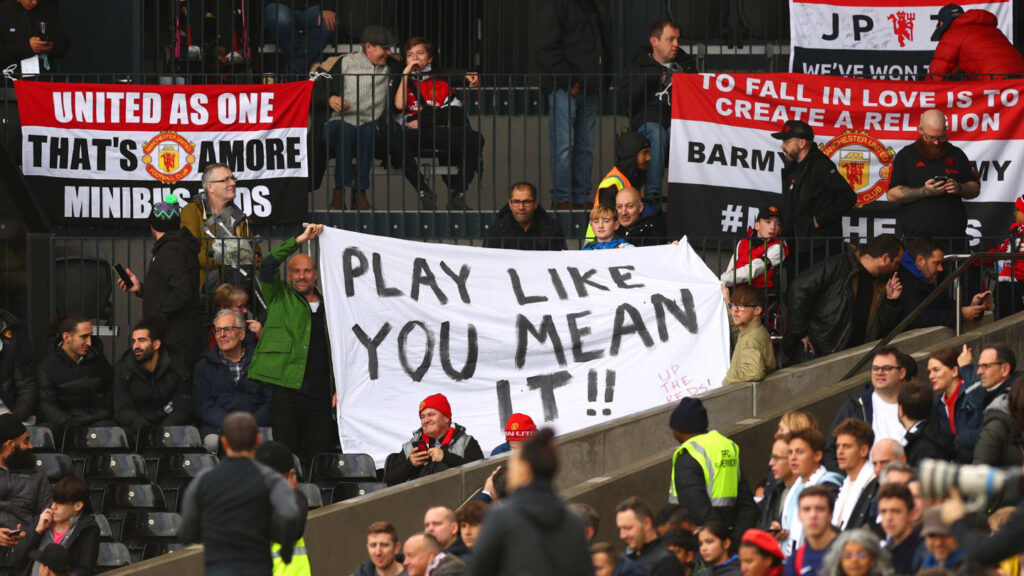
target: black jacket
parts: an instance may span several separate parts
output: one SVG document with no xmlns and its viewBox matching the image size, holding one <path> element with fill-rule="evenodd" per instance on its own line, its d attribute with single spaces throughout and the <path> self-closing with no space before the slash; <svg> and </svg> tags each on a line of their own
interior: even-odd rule
<svg viewBox="0 0 1024 576">
<path fill-rule="evenodd" d="M 875 523 L 877 512 L 874 506 L 874 500 L 879 488 L 878 478 L 874 478 L 865 486 L 855 504 L 846 526 L 846 530 L 868 526 L 869 527 Z"/>
<path fill-rule="evenodd" d="M 774 481 L 771 485 L 771 490 L 766 489 L 764 498 L 761 503 L 761 513 L 757 529 L 768 530 L 773 522 L 781 522 L 781 516 L 784 503 L 783 494 L 786 488 L 786 483 L 777 480 L 772 473 L 771 476 Z"/>
<path fill-rule="evenodd" d="M 253 414 L 260 426 L 271 426 L 270 406 L 272 395 L 271 386 L 263 386 L 249 379 L 247 375 L 249 362 L 253 359 L 255 344 L 249 341 L 243 341 L 244 351 L 243 364 L 245 373 L 236 385 L 218 349 L 209 350 L 204 353 L 195 367 L 192 383 L 192 412 L 202 435 L 219 433 L 224 419 L 230 412 L 243 411 Z"/>
<path fill-rule="evenodd" d="M 638 220 L 631 228 L 620 227 L 616 234 L 626 239 L 629 244 L 638 247 L 666 244 L 669 242 L 668 231 L 665 215 L 660 209 L 657 203 L 644 200 L 645 207 Z"/>
<path fill-rule="evenodd" d="M 114 418 L 118 424 L 137 433 L 143 426 L 177 426 L 191 424 L 191 375 L 170 351 L 161 350 L 154 373 L 149 373 L 137 362 L 129 348 L 117 365 L 117 374 L 113 387 L 113 400 Z M 170 406 L 170 413 L 164 410 Z"/>
<path fill-rule="evenodd" d="M 191 370 L 202 351 L 207 337 L 200 314 L 199 287 L 199 269 L 198 254 L 201 243 L 186 229 L 179 229 L 165 234 L 153 245 L 151 262 L 146 272 L 140 295 L 143 300 L 143 318 L 161 317 L 166 320 L 167 326 L 163 344 L 177 352 L 187 370 Z"/>
<path fill-rule="evenodd" d="M 839 172 L 832 160 L 812 144 L 809 153 L 801 163 L 788 165 L 782 170 L 783 212 L 783 236 L 787 238 L 843 237 L 842 218 L 856 203 L 856 194 Z M 814 218 L 820 227 L 814 228 Z M 797 251 L 804 250 L 797 244 Z"/>
<path fill-rule="evenodd" d="M 595 92 L 602 84 L 602 79 L 596 76 L 608 70 L 609 56 L 606 27 L 610 22 L 602 7 L 604 3 L 597 0 L 550 0 L 539 3 L 533 30 L 536 48 L 535 52 L 538 71 L 542 74 L 541 85 L 544 93 L 549 93 L 556 87 L 568 91 L 573 82 L 580 82 L 582 91 Z"/>
<path fill-rule="evenodd" d="M 873 387 L 869 382 L 863 391 L 851 394 L 848 398 L 840 407 L 835 415 L 828 433 L 826 448 L 822 463 L 829 471 L 839 472 L 836 454 L 836 439 L 833 432 L 843 421 L 849 418 L 854 418 L 873 425 L 873 405 L 871 397 L 874 391 Z"/>
<path fill-rule="evenodd" d="M 566 246 L 563 232 L 558 222 L 542 207 L 538 206 L 532 223 L 528 230 L 524 230 L 515 220 L 509 207 L 506 203 L 497 213 L 486 235 L 485 246 L 489 248 L 497 248 L 527 250 L 565 250 Z"/>
<path fill-rule="evenodd" d="M 915 262 L 910 257 L 909 253 L 905 253 L 898 271 L 898 276 L 903 288 L 900 300 L 901 315 L 907 316 L 922 303 L 925 298 L 936 288 L 936 284 L 926 282 Z M 954 327 L 958 314 L 954 300 L 947 293 L 943 292 L 938 295 L 929 305 L 910 325 L 908 329 L 938 326 Z"/>
<path fill-rule="evenodd" d="M 20 524 L 25 532 L 34 531 L 39 512 L 51 505 L 50 490 L 51 486 L 44 473 L 35 469 L 27 470 L 8 470 L 0 467 L 0 527 L 12 528 Z M 26 560 L 27 546 L 24 541 L 14 548 L 0 547 L 0 573 L 6 572 L 11 568 L 20 568 Z"/>
<path fill-rule="evenodd" d="M 672 75 L 667 67 L 654 59 L 649 45 L 646 50 L 640 51 L 635 54 L 627 71 L 619 76 L 616 86 L 616 92 L 620 98 L 625 98 L 630 117 L 630 128 L 635 131 L 646 123 L 657 123 L 667 128 L 670 124 L 671 114 Z M 673 63 L 683 72 L 694 73 L 698 72 L 695 58 L 680 48 Z"/>
<path fill-rule="evenodd" d="M 786 337 L 787 345 L 797 344 L 802 337 L 809 337 L 815 351 L 820 355 L 830 354 L 846 348 L 852 325 L 855 302 L 854 286 L 860 269 L 859 254 L 856 248 L 849 246 L 845 252 L 830 257 L 806 270 L 791 284 L 789 292 L 789 323 Z M 881 277 L 875 279 L 874 290 L 875 294 L 871 306 L 871 315 L 866 326 L 865 341 L 875 340 L 886 335 L 900 320 L 898 300 L 890 300 L 885 297 L 885 284 L 889 278 Z"/>
<path fill-rule="evenodd" d="M 588 576 L 594 574 L 582 523 L 574 514 L 570 513 L 547 481 L 536 479 L 504 500 L 504 505 L 487 511 L 479 538 L 474 547 L 473 560 L 468 572 L 472 576 L 515 576 L 527 574 L 534 576 Z"/>
<path fill-rule="evenodd" d="M 100 531 L 93 514 L 83 512 L 76 523 L 74 528 L 59 544 L 69 552 L 71 569 L 67 572 L 69 576 L 90 576 L 94 573 L 97 560 L 100 540 Z M 39 549 L 43 539 L 43 534 L 37 533 L 34 525 L 29 528 L 25 528 L 26 534 L 23 544 L 19 545 L 19 549 L 24 548 L 24 552 Z M 31 576 L 33 563 L 29 559 L 24 576 Z M 38 523 L 38 514 L 35 522 Z"/>
<path fill-rule="evenodd" d="M 908 432 L 905 438 L 906 443 L 904 449 L 908 464 L 916 468 L 923 459 L 927 458 L 950 461 L 954 460 L 956 456 L 956 451 L 953 438 L 948 432 L 944 430 L 935 418 L 930 418 L 921 422 L 913 432 Z"/>
<path fill-rule="evenodd" d="M 113 378 L 113 370 L 102 351 L 102 342 L 93 338 L 91 347 L 76 365 L 58 344 L 37 367 L 36 377 L 40 390 L 39 415 L 41 422 L 53 425 L 58 433 L 66 427 L 83 426 L 111 418 L 111 390 Z"/>
<path fill-rule="evenodd" d="M 648 576 L 684 576 L 684 569 L 677 557 L 664 546 L 660 537 L 644 545 L 639 552 L 633 550 L 626 556 L 641 567 Z"/>
<path fill-rule="evenodd" d="M 34 55 L 29 42 L 32 37 L 41 37 L 40 22 L 47 22 L 47 35 L 53 43 L 53 50 L 48 54 L 52 65 L 67 52 L 69 45 L 68 37 L 58 17 L 57 2 L 53 0 L 41 0 L 33 10 L 27 12 L 18 1 L 0 2 L 0 63 L 0 67 L 4 67 Z"/>
<path fill-rule="evenodd" d="M 741 576 L 740 562 L 737 556 L 731 556 L 728 561 L 720 565 L 708 566 L 697 575 L 699 576 Z"/>
<path fill-rule="evenodd" d="M 15 316 L 4 310 L 0 310 L 0 322 L 11 330 L 11 338 L 7 338 L 4 334 L 0 334 L 2 349 L 0 353 L 0 398 L 7 407 L 21 422 L 35 414 L 38 401 L 38 387 L 33 374 L 34 370 L 31 358 L 28 354 L 27 336 L 22 326 Z"/>
<path fill-rule="evenodd" d="M 464 427 L 458 424 L 452 423 L 455 431 L 448 445 L 441 446 L 444 452 L 443 460 L 439 462 L 429 461 L 418 468 L 413 466 L 405 449 L 410 443 L 414 446 L 424 438 L 421 428 L 415 432 L 410 442 L 407 442 L 399 452 L 388 455 L 385 462 L 384 480 L 388 487 L 414 479 L 423 477 L 471 462 L 484 459 L 483 453 L 476 439 L 468 435 Z M 468 440 L 462 457 L 450 451 L 450 447 L 459 443 L 460 439 L 468 436 Z"/>
<path fill-rule="evenodd" d="M 689 509 L 694 525 L 702 525 L 711 520 L 719 520 L 731 527 L 733 532 L 733 541 L 739 542 L 747 529 L 755 527 L 759 518 L 758 508 L 753 499 L 753 494 L 741 470 L 739 480 L 736 506 L 712 507 L 705 481 L 703 469 L 689 453 L 683 453 L 676 459 L 675 472 L 675 479 L 678 502 Z"/>
</svg>

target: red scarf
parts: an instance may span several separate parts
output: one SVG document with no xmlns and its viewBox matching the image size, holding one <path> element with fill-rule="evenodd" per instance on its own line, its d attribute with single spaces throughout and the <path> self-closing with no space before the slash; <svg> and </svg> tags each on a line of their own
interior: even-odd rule
<svg viewBox="0 0 1024 576">
<path fill-rule="evenodd" d="M 443 450 L 443 448 L 450 444 L 455 431 L 455 427 L 450 427 L 447 433 L 442 437 L 440 446 Z M 428 443 L 422 439 L 426 437 L 422 433 L 418 445 L 420 451 L 426 451 L 429 447 Z M 429 440 L 429 437 L 426 438 Z"/>
<path fill-rule="evenodd" d="M 957 434 L 954 418 L 955 414 L 955 405 L 964 380 L 960 379 L 952 395 L 948 394 L 944 395 L 943 400 L 946 406 L 947 414 L 951 430 L 954 436 Z"/>
</svg>

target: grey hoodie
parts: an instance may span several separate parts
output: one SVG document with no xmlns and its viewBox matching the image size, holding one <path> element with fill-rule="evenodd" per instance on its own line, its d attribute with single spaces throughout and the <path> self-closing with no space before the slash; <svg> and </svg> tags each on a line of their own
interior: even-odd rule
<svg viewBox="0 0 1024 576">
<path fill-rule="evenodd" d="M 339 112 L 332 111 L 329 121 L 342 119 L 349 124 L 356 125 L 374 122 L 386 109 L 390 94 L 388 86 L 389 80 L 387 65 L 375 66 L 361 51 L 342 57 L 340 64 L 340 73 L 336 72 L 337 76 L 333 84 L 332 95 L 339 95 L 351 106 L 346 110 Z"/>
</svg>

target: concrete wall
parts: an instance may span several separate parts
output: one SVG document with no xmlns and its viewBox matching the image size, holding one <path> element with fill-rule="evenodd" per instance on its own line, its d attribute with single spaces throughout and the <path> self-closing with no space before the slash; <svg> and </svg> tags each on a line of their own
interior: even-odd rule
<svg viewBox="0 0 1024 576">
<path fill-rule="evenodd" d="M 657 508 L 666 502 L 670 457 L 676 446 L 666 423 L 674 405 L 667 405 L 560 437 L 561 471 L 557 482 L 565 498 L 592 504 L 604 518 L 598 537 L 616 543 L 613 509 L 624 496 L 637 495 L 650 499 Z M 753 483 L 761 479 L 767 470 L 767 458 L 778 417 L 787 410 L 800 409 L 811 411 L 827 427 L 837 407 L 853 391 L 862 388 L 869 378 L 863 369 L 854 378 L 839 380 L 871 347 L 867 345 L 775 373 L 763 382 L 741 384 L 713 391 L 703 397 L 713 426 L 735 439 L 741 447 L 744 474 Z M 490 472 L 505 458 L 495 458 L 310 512 L 306 535 L 314 573 L 348 574 L 366 559 L 364 529 L 373 521 L 388 519 L 403 536 L 422 529 L 422 515 L 430 505 L 458 506 L 479 489 Z M 977 352 L 985 342 L 1004 341 L 1024 356 L 1024 314 L 978 327 L 956 339 L 948 328 L 919 329 L 902 335 L 893 343 L 913 355 L 922 365 L 930 352 L 941 347 L 969 343 Z M 125 568 L 115 574 L 176 575 L 195 572 L 201 561 L 201 549 L 195 548 Z"/>
</svg>

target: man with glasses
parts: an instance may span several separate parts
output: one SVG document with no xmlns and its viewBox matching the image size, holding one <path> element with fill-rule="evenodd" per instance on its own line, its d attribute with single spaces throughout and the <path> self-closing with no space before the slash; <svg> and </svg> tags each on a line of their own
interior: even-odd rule
<svg viewBox="0 0 1024 576">
<path fill-rule="evenodd" d="M 565 250 L 566 246 L 563 232 L 559 224 L 543 207 L 539 206 L 536 187 L 531 183 L 523 181 L 513 185 L 509 193 L 508 204 L 500 209 L 487 232 L 485 247 L 526 250 Z"/>
<path fill-rule="evenodd" d="M 948 141 L 946 119 L 941 110 L 933 109 L 922 113 L 918 130 L 918 139 L 898 152 L 893 162 L 887 195 L 888 200 L 898 204 L 897 221 L 897 234 L 911 238 L 926 235 L 936 238 L 958 238 L 949 246 L 953 251 L 966 248 L 967 215 L 963 200 L 979 197 L 980 191 L 979 176 L 962 150 Z"/>
<path fill-rule="evenodd" d="M 220 432 L 225 418 L 232 412 L 247 412 L 253 414 L 259 426 L 263 427 L 271 425 L 271 390 L 249 379 L 248 369 L 254 354 L 255 342 L 245 339 L 245 318 L 235 310 L 226 309 L 218 312 L 214 320 L 216 348 L 205 352 L 197 364 L 193 375 L 192 410 L 203 437 L 204 446 L 212 453 L 217 453 Z"/>
<path fill-rule="evenodd" d="M 193 236 L 200 239 L 201 246 L 199 252 L 200 291 L 204 294 L 211 294 L 221 283 L 220 265 L 225 264 L 225 252 L 240 255 L 248 252 L 248 264 L 252 265 L 252 249 L 249 242 L 237 240 L 217 243 L 213 240 L 219 238 L 252 238 L 252 233 L 248 216 L 235 204 L 237 179 L 227 165 L 213 162 L 204 169 L 202 179 L 203 191 L 181 210 L 181 227 L 188 229 Z M 228 259 L 229 263 L 238 264 L 238 257 Z"/>
<path fill-rule="evenodd" d="M 730 323 L 738 329 L 739 333 L 728 371 L 723 380 L 723 385 L 742 382 L 754 382 L 763 380 L 765 376 L 776 369 L 776 359 L 770 335 L 762 322 L 762 316 L 765 305 L 765 294 L 763 288 L 756 288 L 748 284 L 735 288 L 730 299 L 728 289 L 722 287 L 729 310 Z"/>
<path fill-rule="evenodd" d="M 864 421 L 871 425 L 876 442 L 886 439 L 902 440 L 905 435 L 905 429 L 899 419 L 898 410 L 898 395 L 905 382 L 911 378 L 905 367 L 904 354 L 895 347 L 886 346 L 876 350 L 871 365 L 871 382 L 861 391 L 850 396 L 837 412 L 831 427 L 824 463 L 828 469 L 835 471 L 839 470 L 836 454 L 836 442 L 835 431 L 840 423 L 849 418 L 853 418 Z"/>
</svg>

